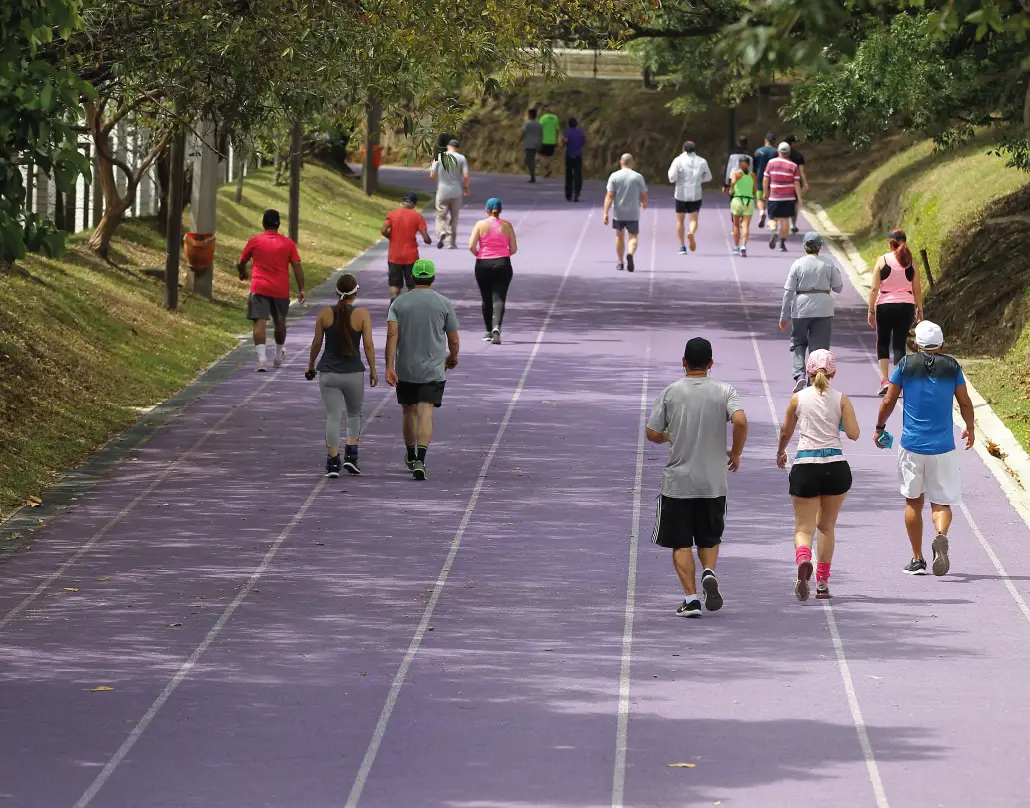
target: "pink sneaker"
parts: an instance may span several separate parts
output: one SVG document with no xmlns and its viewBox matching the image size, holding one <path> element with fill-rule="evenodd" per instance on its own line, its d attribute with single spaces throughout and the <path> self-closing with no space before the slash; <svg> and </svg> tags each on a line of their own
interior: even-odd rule
<svg viewBox="0 0 1030 808">
<path fill-rule="evenodd" d="M 880 387 L 878 392 L 878 396 L 881 397 L 885 396 L 889 388 L 889 380 L 883 379 L 880 384 Z"/>
</svg>

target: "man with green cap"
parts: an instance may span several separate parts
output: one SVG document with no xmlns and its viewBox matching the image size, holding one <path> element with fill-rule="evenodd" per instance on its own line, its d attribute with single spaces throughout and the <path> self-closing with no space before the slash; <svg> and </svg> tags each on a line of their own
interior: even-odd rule
<svg viewBox="0 0 1030 808">
<path fill-rule="evenodd" d="M 397 399 L 403 410 L 402 428 L 406 449 L 405 461 L 415 480 L 426 480 L 426 455 L 432 437 L 434 409 L 441 407 L 447 371 L 457 366 L 459 353 L 458 321 L 450 300 L 432 289 L 435 278 L 435 264 L 427 259 L 419 259 L 412 267 L 413 289 L 393 302 L 389 312 L 386 352 L 386 379 L 397 391 Z"/>
</svg>

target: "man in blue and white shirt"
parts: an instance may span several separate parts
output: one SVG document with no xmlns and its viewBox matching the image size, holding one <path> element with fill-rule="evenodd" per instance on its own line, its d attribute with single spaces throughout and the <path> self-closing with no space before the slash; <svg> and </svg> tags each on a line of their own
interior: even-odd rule
<svg viewBox="0 0 1030 808">
<path fill-rule="evenodd" d="M 925 575 L 927 566 L 922 554 L 923 505 L 926 498 L 930 499 L 933 524 L 937 533 L 932 545 L 934 576 L 946 575 L 950 568 L 947 533 L 952 520 L 952 506 L 961 504 L 962 492 L 959 458 L 956 449 L 952 419 L 953 400 L 957 400 L 965 426 L 962 436 L 967 451 L 975 444 L 974 411 L 961 367 L 953 357 L 943 354 L 944 334 L 937 324 L 924 320 L 915 327 L 918 353 L 908 355 L 896 366 L 880 408 L 875 435 L 878 447 L 884 448 L 882 437 L 900 395 L 904 390 L 903 425 L 898 460 L 902 494 L 906 499 L 905 521 L 914 558 L 903 570 L 908 574 Z"/>
</svg>

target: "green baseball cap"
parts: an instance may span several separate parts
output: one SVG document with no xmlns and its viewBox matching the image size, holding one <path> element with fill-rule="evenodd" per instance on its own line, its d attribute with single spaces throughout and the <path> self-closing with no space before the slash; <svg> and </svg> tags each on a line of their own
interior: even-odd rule
<svg viewBox="0 0 1030 808">
<path fill-rule="evenodd" d="M 435 266 L 434 262 L 428 259 L 419 259 L 414 264 L 412 268 L 412 276 L 416 279 L 430 279 L 435 277 Z"/>
</svg>

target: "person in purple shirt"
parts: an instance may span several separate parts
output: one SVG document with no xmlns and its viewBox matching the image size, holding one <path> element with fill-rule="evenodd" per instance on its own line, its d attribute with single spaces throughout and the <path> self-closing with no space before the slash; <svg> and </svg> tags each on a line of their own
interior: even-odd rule
<svg viewBox="0 0 1030 808">
<path fill-rule="evenodd" d="M 563 133 L 563 143 L 565 147 L 565 194 L 568 201 L 579 202 L 583 183 L 582 156 L 583 149 L 587 139 L 583 130 L 578 127 L 578 122 L 576 118 L 569 118 L 569 128 Z"/>
</svg>

